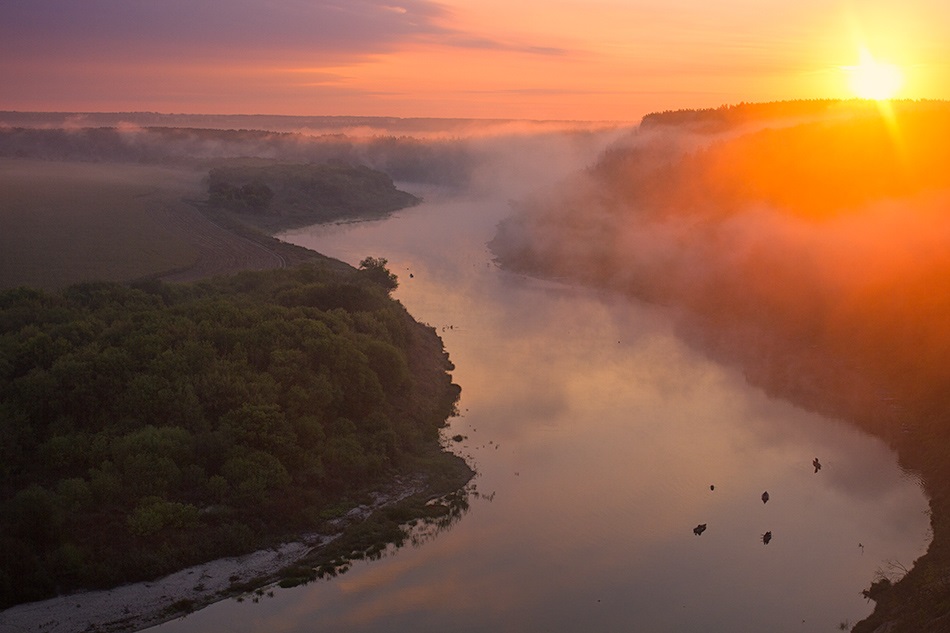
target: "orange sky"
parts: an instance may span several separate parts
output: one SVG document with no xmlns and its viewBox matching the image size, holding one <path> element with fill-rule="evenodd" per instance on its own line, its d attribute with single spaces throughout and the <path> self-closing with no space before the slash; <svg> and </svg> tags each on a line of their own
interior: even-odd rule
<svg viewBox="0 0 950 633">
<path fill-rule="evenodd" d="M 716 0 L 406 0 L 213 1 L 209 0 L 31 0 L 0 3 L 0 110 L 127 111 L 520 118 L 636 120 L 648 111 L 797 98 L 851 97 L 843 66 L 857 64 L 862 45 L 878 59 L 899 65 L 905 74 L 903 98 L 949 98 L 950 4 L 944 0 Z"/>
</svg>

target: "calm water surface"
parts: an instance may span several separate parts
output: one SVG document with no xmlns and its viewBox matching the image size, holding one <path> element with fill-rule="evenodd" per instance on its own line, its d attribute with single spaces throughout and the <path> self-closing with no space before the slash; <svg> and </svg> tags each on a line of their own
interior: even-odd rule
<svg viewBox="0 0 950 633">
<path fill-rule="evenodd" d="M 338 579 L 280 591 L 258 603 L 226 601 L 154 629 L 161 633 L 200 632 L 639 631 L 767 632 L 836 631 L 842 622 L 854 623 L 872 610 L 859 592 L 896 563 L 908 566 L 925 550 L 929 538 L 926 500 L 914 480 L 903 474 L 885 445 L 843 423 L 809 413 L 748 386 L 738 371 L 717 365 L 680 341 L 659 309 L 583 289 L 516 276 L 496 269 L 484 244 L 508 209 L 506 201 L 490 197 L 452 198 L 430 191 L 424 204 L 384 221 L 303 229 L 281 237 L 354 264 L 367 255 L 386 257 L 401 283 L 396 295 L 416 318 L 437 327 L 456 366 L 455 379 L 462 387 L 461 416 L 452 420 L 445 436 L 461 434 L 468 439 L 453 446 L 477 468 L 477 495 L 460 523 L 420 545 L 393 551 L 377 562 L 360 562 Z M 825 467 L 815 475 L 810 462 L 817 455 Z M 701 537 L 691 531 L 700 522 L 709 526 Z M 767 530 L 774 535 L 768 546 L 760 538 Z"/>
</svg>

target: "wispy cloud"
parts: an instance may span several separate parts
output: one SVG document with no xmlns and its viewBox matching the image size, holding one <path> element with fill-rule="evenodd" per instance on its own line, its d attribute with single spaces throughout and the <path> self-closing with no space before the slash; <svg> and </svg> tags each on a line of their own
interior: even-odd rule
<svg viewBox="0 0 950 633">
<path fill-rule="evenodd" d="M 441 33 L 438 38 L 434 39 L 434 43 L 452 47 L 482 50 L 490 50 L 506 52 L 515 52 L 548 56 L 559 56 L 568 54 L 569 50 L 559 47 L 541 46 L 528 43 L 508 41 L 473 35 L 462 32 Z"/>
<path fill-rule="evenodd" d="M 388 50 L 402 41 L 444 31 L 437 23 L 448 15 L 442 6 L 428 0 L 408 0 L 395 7 L 390 3 L 367 0 L 333 0 L 269 2 L 238 0 L 223 3 L 206 0 L 149 0 L 138 2 L 119 0 L 33 0 L 0 4 L 0 47 L 7 53 L 19 56 L 74 54 L 97 57 L 121 52 L 134 55 L 223 56 L 247 59 L 304 50 L 316 55 L 365 55 Z"/>
<path fill-rule="evenodd" d="M 482 34 L 470 33 L 452 24 L 452 13 L 445 5 L 429 0 L 407 0 L 396 3 L 377 0 L 288 0 L 278 3 L 255 0 L 232 0 L 226 3 L 209 0 L 147 0 L 133 3 L 125 0 L 31 0 L 0 3 L 0 51 L 9 58 L 55 57 L 107 59 L 116 55 L 150 57 L 163 56 L 174 59 L 226 59 L 232 62 L 307 57 L 321 64 L 334 64 L 395 50 L 413 41 L 450 47 L 518 51 L 545 55 L 562 53 L 559 49 L 531 43 L 503 42 Z"/>
<path fill-rule="evenodd" d="M 716 106 L 725 102 L 841 95 L 835 68 L 848 62 L 849 40 L 831 15 L 840 13 L 843 0 L 764 3 L 760 0 L 724 0 L 718 4 L 693 0 L 568 0 L 226 0 L 0 0 L 0 109 L 145 109 L 212 112 L 349 113 L 354 107 L 363 114 L 521 117 L 628 118 L 656 109 Z M 920 96 L 942 97 L 941 69 L 927 61 L 945 59 L 945 38 L 928 36 L 927 26 L 945 24 L 950 10 L 933 0 L 910 0 L 885 13 L 893 19 L 864 20 L 887 35 L 898 26 L 892 43 L 910 51 L 898 63 L 913 70 Z"/>
</svg>

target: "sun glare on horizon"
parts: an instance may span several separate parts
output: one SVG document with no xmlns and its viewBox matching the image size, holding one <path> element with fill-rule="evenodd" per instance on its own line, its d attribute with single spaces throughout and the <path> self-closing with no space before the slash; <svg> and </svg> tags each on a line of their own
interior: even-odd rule
<svg viewBox="0 0 950 633">
<path fill-rule="evenodd" d="M 897 65 L 877 61 L 867 49 L 862 49 L 860 55 L 860 61 L 858 65 L 845 67 L 848 77 L 849 87 L 854 95 L 862 99 L 885 100 L 894 98 L 903 86 L 904 80 L 903 72 Z"/>
</svg>

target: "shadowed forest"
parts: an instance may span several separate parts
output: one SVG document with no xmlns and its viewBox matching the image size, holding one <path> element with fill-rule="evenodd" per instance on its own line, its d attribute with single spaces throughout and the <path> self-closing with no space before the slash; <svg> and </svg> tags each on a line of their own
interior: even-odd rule
<svg viewBox="0 0 950 633">
<path fill-rule="evenodd" d="M 294 269 L 242 274 L 196 285 L 87 283 L 53 295 L 22 288 L 0 294 L 0 371 L 2 375 L 2 493 L 0 588 L 4 606 L 76 588 L 103 587 L 155 577 L 206 559 L 241 553 L 315 527 L 347 508 L 346 497 L 385 483 L 394 473 L 458 468 L 449 460 L 437 467 L 438 431 L 453 410 L 458 391 L 446 372 L 452 368 L 433 330 L 419 327 L 388 295 L 395 283 L 381 261 L 368 259 L 362 269 L 347 275 L 310 265 Z"/>
<path fill-rule="evenodd" d="M 267 230 L 343 220 L 352 221 L 378 218 L 400 209 L 418 204 L 421 199 L 395 188 L 392 179 L 384 173 L 361 165 L 351 165 L 339 160 L 333 160 L 320 164 L 286 164 L 250 159 L 228 161 L 211 169 L 208 176 L 208 204 L 234 212 L 245 223 Z"/>
</svg>

